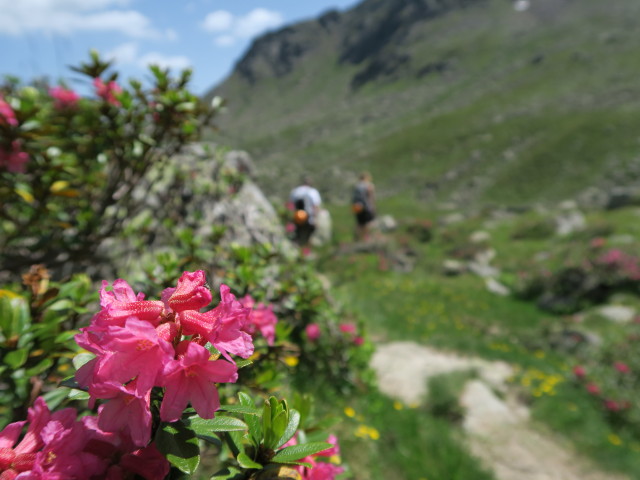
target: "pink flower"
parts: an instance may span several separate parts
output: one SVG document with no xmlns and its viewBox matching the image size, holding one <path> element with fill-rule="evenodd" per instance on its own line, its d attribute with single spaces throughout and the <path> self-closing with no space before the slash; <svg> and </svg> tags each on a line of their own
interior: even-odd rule
<svg viewBox="0 0 640 480">
<path fill-rule="evenodd" d="M 591 383 L 590 383 L 586 385 L 586 389 L 588 392 L 589 393 L 593 395 L 599 395 L 600 393 L 600 388 L 597 384 Z"/>
<path fill-rule="evenodd" d="M 353 341 L 354 345 L 359 346 L 363 345 L 364 343 L 364 338 L 360 336 L 358 336 L 353 339 Z"/>
<path fill-rule="evenodd" d="M 321 334 L 320 326 L 316 323 L 311 323 L 306 326 L 305 331 L 308 340 L 312 342 L 316 341 L 320 338 Z"/>
<path fill-rule="evenodd" d="M 167 459 L 161 454 L 153 443 L 144 448 L 122 456 L 120 463 L 121 469 L 125 472 L 137 475 L 147 480 L 163 480 L 168 474 L 170 469 L 170 465 Z"/>
<path fill-rule="evenodd" d="M 326 440 L 326 442 L 334 446 L 330 448 L 317 453 L 316 455 L 319 456 L 329 457 L 334 456 L 340 456 L 340 449 L 337 438 L 334 434 L 330 434 Z"/>
<path fill-rule="evenodd" d="M 181 312 L 187 310 L 198 310 L 210 304 L 212 300 L 211 292 L 206 286 L 206 277 L 204 271 L 200 270 L 195 272 L 184 272 L 178 281 L 176 288 L 167 289 L 163 293 L 163 298 L 169 295 L 167 302 L 169 307 L 175 312 Z"/>
<path fill-rule="evenodd" d="M 102 383 L 112 381 L 123 383 L 137 377 L 137 389 L 139 393 L 147 393 L 154 385 L 158 374 L 162 369 L 174 356 L 173 346 L 159 336 L 152 324 L 130 317 L 126 322 L 124 327 L 113 326 L 100 328 L 91 326 L 81 329 L 81 334 L 76 336 L 77 343 L 99 355 L 96 359 L 84 365 L 76 374 L 76 379 L 81 385 L 88 386 L 90 395 L 100 397 L 98 392 Z"/>
<path fill-rule="evenodd" d="M 18 121 L 16 117 L 15 113 L 11 106 L 6 102 L 2 96 L 0 96 L 0 125 L 4 124 L 10 126 L 18 126 Z"/>
<path fill-rule="evenodd" d="M 344 472 L 344 468 L 340 466 L 325 462 L 318 462 L 310 469 L 306 469 L 307 471 L 302 475 L 303 480 L 334 480 L 336 476 Z"/>
<path fill-rule="evenodd" d="M 95 77 L 93 83 L 96 91 L 96 95 L 98 96 L 108 103 L 116 107 L 121 105 L 115 96 L 117 94 L 121 93 L 122 91 L 121 87 L 114 81 L 110 81 L 105 84 L 101 78 Z"/>
<path fill-rule="evenodd" d="M 109 432 L 124 432 L 129 434 L 134 444 L 139 447 L 147 445 L 150 439 L 152 419 L 150 409 L 150 390 L 143 393 L 136 392 L 135 380 L 127 385 L 123 385 L 112 382 L 104 382 L 98 389 L 100 398 L 110 399 L 98 409 L 98 425 L 101 430 Z"/>
<path fill-rule="evenodd" d="M 619 403 L 614 400 L 609 399 L 604 401 L 604 405 L 607 410 L 612 411 L 616 411 L 620 410 L 621 407 Z"/>
<path fill-rule="evenodd" d="M 49 91 L 50 96 L 54 99 L 54 107 L 57 109 L 66 109 L 75 108 L 79 99 L 79 95 L 72 90 L 65 88 L 61 86 L 55 86 L 57 87 L 50 88 Z"/>
<path fill-rule="evenodd" d="M 249 320 L 245 327 L 245 331 L 254 338 L 258 330 L 264 336 L 267 341 L 268 345 L 272 346 L 275 341 L 275 327 L 277 323 L 277 318 L 273 312 L 273 307 L 264 305 L 263 303 L 259 303 L 256 307 L 255 300 L 249 295 L 247 295 L 239 301 L 245 307 L 251 309 L 248 319 Z"/>
<path fill-rule="evenodd" d="M 626 364 L 621 362 L 615 362 L 614 365 L 614 367 L 618 372 L 623 373 L 625 374 L 630 372 L 631 371 L 630 367 Z"/>
<path fill-rule="evenodd" d="M 357 330 L 355 325 L 352 323 L 344 323 L 339 325 L 339 328 L 341 332 L 349 334 L 355 334 Z"/>
<path fill-rule="evenodd" d="M 133 290 L 126 281 L 119 279 L 114 281 L 112 291 L 107 291 L 108 282 L 103 281 L 100 293 L 100 303 L 103 309 L 92 318 L 92 323 L 97 326 L 105 326 L 109 325 L 120 326 L 124 326 L 125 321 L 129 318 L 135 318 L 140 320 L 144 320 L 156 325 L 161 321 L 161 317 L 164 312 L 165 307 L 163 301 L 145 301 L 143 292 L 136 295 Z"/>
<path fill-rule="evenodd" d="M 285 227 L 286 232 L 289 233 L 293 233 L 295 230 L 295 225 L 292 223 L 287 223 Z"/>
<path fill-rule="evenodd" d="M 194 329 L 192 333 L 199 333 L 214 345 L 226 358 L 230 359 L 229 354 L 237 355 L 243 358 L 247 358 L 253 354 L 254 348 L 251 336 L 244 330 L 247 323 L 250 310 L 242 306 L 226 285 L 221 285 L 220 289 L 221 301 L 215 308 L 203 314 L 187 311 L 189 317 L 181 315 L 181 322 L 186 327 L 193 327 L 197 325 L 198 329 Z"/>
<path fill-rule="evenodd" d="M 9 172 L 16 173 L 24 173 L 26 170 L 26 163 L 28 162 L 29 158 L 28 154 L 21 150 L 21 144 L 19 140 L 14 140 L 11 144 L 11 150 L 6 150 L 0 147 L 0 168 L 6 168 Z"/>
<path fill-rule="evenodd" d="M 576 377 L 580 379 L 584 378 L 586 375 L 586 371 L 584 367 L 579 365 L 573 368 L 573 372 Z"/>
<path fill-rule="evenodd" d="M 161 407 L 160 414 L 162 420 L 170 422 L 178 420 L 189 401 L 201 418 L 214 418 L 214 413 L 220 406 L 218 393 L 215 382 L 235 382 L 237 378 L 237 369 L 236 365 L 225 360 L 209 361 L 210 354 L 207 349 L 191 341 L 182 341 L 177 348 L 178 359 L 167 364 L 163 372 L 162 383 L 165 388 L 165 393 Z"/>
</svg>

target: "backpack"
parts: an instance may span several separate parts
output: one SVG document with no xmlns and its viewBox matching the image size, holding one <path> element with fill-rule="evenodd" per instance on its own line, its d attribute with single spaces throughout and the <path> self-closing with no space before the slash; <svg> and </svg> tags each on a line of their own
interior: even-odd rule
<svg viewBox="0 0 640 480">
<path fill-rule="evenodd" d="M 359 213 L 365 210 L 369 210 L 368 197 L 368 191 L 367 184 L 363 182 L 359 182 L 354 188 L 352 196 L 352 209 L 355 213 Z"/>
<path fill-rule="evenodd" d="M 303 195 L 305 196 L 295 199 L 294 203 L 294 207 L 293 222 L 297 225 L 302 225 L 308 222 L 313 209 L 312 201 L 308 194 Z"/>
</svg>

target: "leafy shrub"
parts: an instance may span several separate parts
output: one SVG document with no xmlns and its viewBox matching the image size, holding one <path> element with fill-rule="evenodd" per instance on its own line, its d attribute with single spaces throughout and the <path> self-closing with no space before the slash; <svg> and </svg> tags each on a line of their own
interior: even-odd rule
<svg viewBox="0 0 640 480">
<path fill-rule="evenodd" d="M 123 222 L 137 213 L 143 201 L 133 193 L 149 182 L 146 175 L 151 168 L 164 164 L 168 158 L 197 136 L 201 128 L 208 123 L 214 113 L 186 88 L 192 72 L 186 70 L 175 80 L 159 67 L 151 67 L 153 84 L 146 89 L 139 81 L 131 80 L 128 87 L 118 85 L 118 73 L 109 73 L 110 63 L 103 61 L 93 52 L 90 61 L 73 70 L 92 80 L 95 94 L 94 98 L 82 98 L 62 86 L 51 88 L 47 85 L 22 86 L 15 80 L 0 86 L 0 216 L 0 269 L 14 272 L 40 262 L 51 268 L 64 264 L 68 270 L 74 264 L 91 263 L 102 240 L 120 232 Z"/>
</svg>

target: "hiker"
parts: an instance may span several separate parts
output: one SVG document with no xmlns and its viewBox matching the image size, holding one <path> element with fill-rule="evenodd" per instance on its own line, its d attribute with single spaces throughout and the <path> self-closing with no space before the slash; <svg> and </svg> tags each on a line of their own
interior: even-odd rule
<svg viewBox="0 0 640 480">
<path fill-rule="evenodd" d="M 360 176 L 358 182 L 353 189 L 352 204 L 352 209 L 356 219 L 356 239 L 359 241 L 367 241 L 369 238 L 369 231 L 371 222 L 375 219 L 375 189 L 372 180 L 371 174 L 367 172 L 363 172 Z"/>
<path fill-rule="evenodd" d="M 304 176 L 300 185 L 292 190 L 289 197 L 289 201 L 293 212 L 293 221 L 295 228 L 295 241 L 301 248 L 304 254 L 308 254 L 310 250 L 310 239 L 316 228 L 316 220 L 320 209 L 321 199 L 319 192 L 312 185 L 311 178 Z"/>
</svg>

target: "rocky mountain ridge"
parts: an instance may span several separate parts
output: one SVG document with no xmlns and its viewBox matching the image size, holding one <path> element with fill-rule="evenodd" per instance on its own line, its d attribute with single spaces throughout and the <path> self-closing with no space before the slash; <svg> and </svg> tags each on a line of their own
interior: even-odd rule
<svg viewBox="0 0 640 480">
<path fill-rule="evenodd" d="M 462 202 L 524 203 L 549 198 L 552 202 L 574 197 L 592 185 L 609 188 L 599 180 L 610 177 L 609 172 L 637 171 L 637 130 L 640 90 L 635 81 L 640 68 L 632 49 L 640 34 L 628 21 L 640 12 L 637 2 L 622 0 L 609 7 L 596 0 L 538 0 L 524 3 L 507 0 L 366 0 L 347 11 L 330 11 L 313 20 L 291 25 L 257 38 L 227 79 L 208 93 L 225 97 L 230 108 L 212 139 L 249 151 L 256 160 L 258 176 L 269 194 L 283 195 L 304 171 L 312 174 L 330 201 L 346 201 L 348 186 L 362 169 L 373 171 L 383 197 L 403 196 L 404 204 L 429 199 Z M 636 176 L 623 174 L 623 182 Z"/>
</svg>

